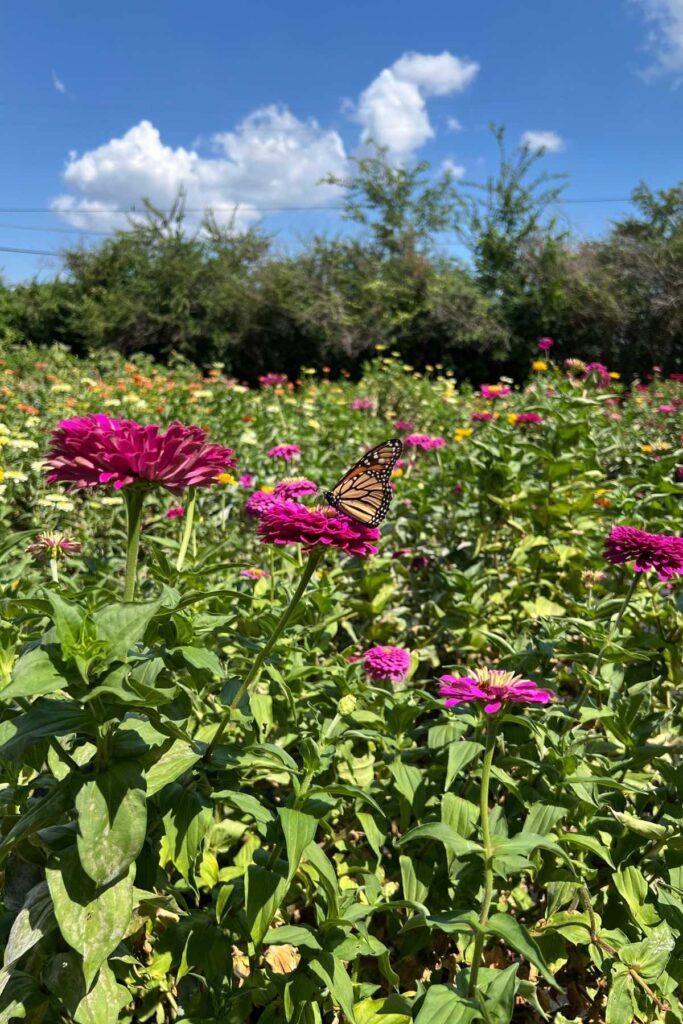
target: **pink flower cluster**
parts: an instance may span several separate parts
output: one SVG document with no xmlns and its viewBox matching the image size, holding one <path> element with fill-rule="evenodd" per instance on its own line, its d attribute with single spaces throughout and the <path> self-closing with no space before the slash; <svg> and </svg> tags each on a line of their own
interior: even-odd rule
<svg viewBox="0 0 683 1024">
<path fill-rule="evenodd" d="M 410 434 L 405 438 L 404 443 L 405 447 L 414 447 L 423 450 L 437 449 L 445 446 L 445 439 L 441 437 L 432 437 L 422 434 Z"/>
<path fill-rule="evenodd" d="M 259 382 L 262 388 L 277 387 L 288 383 L 288 378 L 286 374 L 274 373 L 269 373 L 259 377 Z"/>
<path fill-rule="evenodd" d="M 254 491 L 248 498 L 245 504 L 245 513 L 252 518 L 260 518 L 266 508 L 275 503 L 277 503 L 281 500 L 274 493 L 274 491 Z"/>
<path fill-rule="evenodd" d="M 668 535 L 651 534 L 637 528 L 626 526 L 616 526 L 612 530 L 605 544 L 603 554 L 606 560 L 614 564 L 634 563 L 633 567 L 635 572 L 655 571 L 660 580 L 667 581 L 674 575 L 683 573 L 683 537 Z"/>
<path fill-rule="evenodd" d="M 411 663 L 410 653 L 403 648 L 392 646 L 379 646 L 368 649 L 363 655 L 364 669 L 369 678 L 376 682 L 388 681 L 395 683 L 402 682 L 407 676 Z"/>
<path fill-rule="evenodd" d="M 516 424 L 540 424 L 544 421 L 542 415 L 534 412 L 523 412 L 518 414 L 517 415 Z"/>
<path fill-rule="evenodd" d="M 507 396 L 511 394 L 511 390 L 509 386 L 501 384 L 492 385 L 482 384 L 480 387 L 480 393 L 482 397 L 491 400 Z"/>
<path fill-rule="evenodd" d="M 352 400 L 350 403 L 350 408 L 355 411 L 368 411 L 373 409 L 373 404 L 372 400 L 364 398 L 358 398 Z"/>
<path fill-rule="evenodd" d="M 319 490 L 318 485 L 313 481 L 302 477 L 300 478 L 287 478 L 281 481 L 276 485 L 273 493 L 276 498 L 283 499 L 299 500 L 301 498 L 315 494 Z"/>
<path fill-rule="evenodd" d="M 605 365 L 598 362 L 591 362 L 585 366 L 585 380 L 590 380 L 597 385 L 601 387 L 608 387 L 613 383 L 608 369 Z"/>
<path fill-rule="evenodd" d="M 529 703 L 548 704 L 552 699 L 552 694 L 539 688 L 536 683 L 530 680 L 525 680 L 511 672 L 493 669 L 475 670 L 474 676 L 456 677 L 445 675 L 440 677 L 440 695 L 448 698 L 445 702 L 446 707 L 454 706 L 469 701 L 485 701 L 484 711 L 487 715 L 498 711 L 507 703 Z"/>
<path fill-rule="evenodd" d="M 476 411 L 471 414 L 471 422 L 491 422 L 494 418 L 494 413 L 487 411 Z"/>
<path fill-rule="evenodd" d="M 286 462 L 292 461 L 301 454 L 301 449 L 299 445 L 295 444 L 283 444 L 270 448 L 267 453 L 269 457 L 282 459 Z"/>
<path fill-rule="evenodd" d="M 61 421 L 52 432 L 46 459 L 48 469 L 47 482 L 61 481 L 70 483 L 73 489 L 111 483 L 116 490 L 134 484 L 157 484 L 176 494 L 188 487 L 212 485 L 219 474 L 235 466 L 233 449 L 207 443 L 207 433 L 199 427 L 174 422 L 164 432 L 157 424 L 143 425 L 131 420 L 114 420 L 102 414 L 90 414 L 84 417 Z"/>
<path fill-rule="evenodd" d="M 279 545 L 300 544 L 306 552 L 318 545 L 334 547 L 348 554 L 363 557 L 376 553 L 378 549 L 372 542 L 379 539 L 379 531 L 375 528 L 366 527 L 331 509 L 309 508 L 294 501 L 277 499 L 261 509 L 259 516 L 258 532 L 263 542 Z"/>
<path fill-rule="evenodd" d="M 402 432 L 406 432 L 410 431 L 414 429 L 414 422 L 410 420 L 404 420 L 398 419 L 393 422 L 393 428 L 397 431 Z"/>
</svg>

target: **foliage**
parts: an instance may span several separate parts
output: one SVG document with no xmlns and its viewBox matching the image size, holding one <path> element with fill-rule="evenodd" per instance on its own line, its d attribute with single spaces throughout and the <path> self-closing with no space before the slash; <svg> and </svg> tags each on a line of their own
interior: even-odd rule
<svg viewBox="0 0 683 1024">
<path fill-rule="evenodd" d="M 680 727 L 682 596 L 679 576 L 669 584 L 602 559 L 603 541 L 615 522 L 669 534 L 680 507 L 681 423 L 659 407 L 681 408 L 681 383 L 656 376 L 648 387 L 601 386 L 548 365 L 525 390 L 487 401 L 447 373 L 418 374 L 382 351 L 357 384 L 304 373 L 302 384 L 250 390 L 226 379 L 218 366 L 202 377 L 180 359 L 172 372 L 146 359 L 79 361 L 65 351 L 6 347 L 2 364 L 1 494 L 0 761 L 2 772 L 3 967 L 0 1021 L 128 1022 L 432 1024 L 439 1021 L 681 1021 L 682 903 Z M 201 423 L 212 440 L 237 449 L 240 468 L 192 498 L 194 520 L 164 518 L 178 499 L 159 490 L 146 493 L 136 600 L 122 602 L 126 539 L 123 497 L 106 487 L 72 494 L 42 481 L 46 434 L 59 419 L 99 412 L 146 421 Z M 396 418 L 447 442 L 432 451 L 408 450 L 394 477 L 396 494 L 374 559 L 351 561 L 328 549 L 314 565 L 293 548 L 261 544 L 243 506 L 253 488 L 271 487 L 287 472 L 266 452 L 283 441 L 302 447 L 295 471 L 329 487 L 362 450 L 393 433 Z M 557 695 L 546 708 L 506 706 L 489 731 L 473 703 L 446 710 L 437 695 L 439 674 L 466 675 L 487 666 L 515 671 Z M 394 644 L 411 651 L 411 670 L 400 684 L 371 681 L 357 657 L 370 647 Z M 80 553 L 38 562 L 25 549 L 44 529 L 65 531 L 83 546 Z M 490 868 L 492 903 L 482 925 L 482 896 Z M 287 601 L 305 581 L 304 568 L 313 575 L 301 601 Z M 485 955 L 473 987 L 472 966 L 477 948 Z M 519 424 L 521 411 L 537 412 L 543 422 Z M 182 570 L 175 565 L 183 536 L 189 543 Z M 371 410 L 350 408 L 356 398 L 368 399 Z"/>
</svg>

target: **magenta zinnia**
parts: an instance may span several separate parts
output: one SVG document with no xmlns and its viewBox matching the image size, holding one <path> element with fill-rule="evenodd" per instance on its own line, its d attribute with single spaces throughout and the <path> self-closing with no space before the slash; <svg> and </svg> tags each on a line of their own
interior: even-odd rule
<svg viewBox="0 0 683 1024">
<path fill-rule="evenodd" d="M 355 411 L 367 411 L 373 409 L 373 404 L 372 400 L 364 398 L 360 398 L 354 399 L 350 402 L 350 408 Z"/>
<path fill-rule="evenodd" d="M 475 670 L 472 676 L 456 677 L 445 675 L 440 677 L 440 695 L 446 697 L 445 705 L 448 707 L 471 701 L 485 701 L 484 711 L 488 714 L 496 713 L 505 703 L 531 703 L 548 704 L 552 699 L 552 694 L 539 688 L 533 681 L 524 679 L 512 672 L 487 668 Z"/>
<path fill-rule="evenodd" d="M 277 500 L 261 510 L 258 532 L 264 542 L 278 545 L 301 544 L 306 552 L 319 545 L 335 547 L 350 555 L 365 557 L 378 551 L 372 542 L 379 539 L 379 531 L 375 528 L 366 527 L 331 509 L 309 508 L 292 500 Z"/>
<path fill-rule="evenodd" d="M 35 542 L 29 545 L 25 550 L 33 556 L 36 561 L 43 561 L 49 558 L 54 558 L 80 552 L 81 544 L 70 540 L 66 535 L 58 532 L 47 531 L 37 535 Z"/>
<path fill-rule="evenodd" d="M 511 394 L 511 390 L 509 386 L 502 384 L 496 384 L 492 385 L 482 384 L 480 387 L 480 392 L 481 396 L 487 399 L 495 399 L 501 397 L 505 397 Z"/>
<path fill-rule="evenodd" d="M 267 455 L 272 458 L 280 458 L 287 462 L 291 461 L 300 455 L 301 449 L 299 445 L 293 444 L 284 444 L 275 446 L 268 450 Z"/>
<path fill-rule="evenodd" d="M 549 351 L 549 349 L 553 347 L 554 343 L 553 339 L 547 337 L 539 339 L 537 347 L 540 350 L 544 352 Z"/>
<path fill-rule="evenodd" d="M 319 489 L 317 484 L 313 481 L 303 477 L 293 478 L 295 477 L 282 480 L 276 485 L 273 493 L 277 498 L 297 500 L 304 497 L 317 493 Z"/>
<path fill-rule="evenodd" d="M 410 434 L 405 438 L 404 443 L 406 447 L 412 447 L 419 448 L 423 450 L 429 450 L 443 447 L 446 443 L 443 437 L 432 437 L 422 434 Z"/>
<path fill-rule="evenodd" d="M 276 387 L 284 385 L 289 382 L 287 375 L 278 373 L 269 373 L 259 377 L 259 382 L 262 388 Z"/>
<path fill-rule="evenodd" d="M 255 491 L 250 495 L 245 504 L 245 513 L 253 518 L 260 518 L 264 510 L 280 500 L 272 491 Z"/>
<path fill-rule="evenodd" d="M 534 412 L 524 412 L 517 414 L 516 425 L 525 424 L 540 424 L 544 421 L 542 415 Z"/>
<path fill-rule="evenodd" d="M 218 474 L 235 466 L 233 449 L 207 443 L 207 433 L 199 427 L 174 422 L 165 431 L 155 424 L 143 425 L 131 420 L 114 420 L 102 414 L 91 414 L 84 417 L 61 421 L 53 431 L 46 459 L 48 471 L 47 482 L 61 481 L 70 483 L 74 489 L 111 483 L 117 490 L 133 484 L 158 484 L 176 495 L 188 487 L 212 485 Z"/>
<path fill-rule="evenodd" d="M 605 544 L 603 554 L 606 559 L 614 564 L 634 563 L 633 567 L 635 572 L 655 571 L 661 581 L 666 581 L 676 574 L 683 573 L 683 538 L 679 536 L 651 534 L 637 528 L 626 526 L 616 526 L 612 530 Z"/>
<path fill-rule="evenodd" d="M 388 681 L 396 683 L 403 681 L 408 673 L 411 662 L 410 653 L 403 648 L 392 646 L 378 646 L 367 650 L 363 655 L 364 668 L 368 676 L 375 682 Z"/>
</svg>

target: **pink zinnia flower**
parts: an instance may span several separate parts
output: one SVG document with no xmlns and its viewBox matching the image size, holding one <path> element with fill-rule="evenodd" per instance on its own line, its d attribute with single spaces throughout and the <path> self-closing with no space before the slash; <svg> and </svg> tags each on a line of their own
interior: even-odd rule
<svg viewBox="0 0 683 1024">
<path fill-rule="evenodd" d="M 259 377 L 259 382 L 262 388 L 274 387 L 283 385 L 288 382 L 288 378 L 286 374 L 273 373 L 269 373 Z"/>
<path fill-rule="evenodd" d="M 179 518 L 184 516 L 185 510 L 183 506 L 180 505 L 171 507 L 165 514 L 165 517 L 169 519 Z"/>
<path fill-rule="evenodd" d="M 474 672 L 473 676 L 465 677 L 441 676 L 440 695 L 448 698 L 445 702 L 446 707 L 454 706 L 467 701 L 485 701 L 484 712 L 490 714 L 497 712 L 506 703 L 531 703 L 548 704 L 552 699 L 552 694 L 539 688 L 533 681 L 525 680 L 511 672 L 492 669 L 481 669 Z"/>
<path fill-rule="evenodd" d="M 517 415 L 516 424 L 540 424 L 544 421 L 542 415 L 534 412 L 522 412 Z"/>
<path fill-rule="evenodd" d="M 313 481 L 302 477 L 303 478 L 287 478 L 281 481 L 276 485 L 273 493 L 277 498 L 296 500 L 317 493 L 319 489 L 317 484 Z"/>
<path fill-rule="evenodd" d="M 269 577 L 270 573 L 265 570 L 257 568 L 248 568 L 240 570 L 240 575 L 251 580 L 257 580 L 265 577 Z"/>
<path fill-rule="evenodd" d="M 158 484 L 176 495 L 187 487 L 212 485 L 217 475 L 235 466 L 234 450 L 206 442 L 206 432 L 199 427 L 174 422 L 163 432 L 158 425 L 142 425 L 130 420 L 114 420 L 102 414 L 91 414 L 84 417 L 61 421 L 52 432 L 46 459 L 48 470 L 47 482 L 63 481 L 71 483 L 73 489 L 111 483 L 117 490 L 132 484 Z"/>
<path fill-rule="evenodd" d="M 511 390 L 509 386 L 501 384 L 489 385 L 483 383 L 480 387 L 480 392 L 481 396 L 487 399 L 494 399 L 507 396 L 511 394 Z"/>
<path fill-rule="evenodd" d="M 47 531 L 37 535 L 35 542 L 27 546 L 26 551 L 32 555 L 36 561 L 43 561 L 47 559 L 81 552 L 81 544 L 70 540 L 66 535 L 58 532 Z"/>
<path fill-rule="evenodd" d="M 471 422 L 489 422 L 494 419 L 494 415 L 492 412 L 482 411 L 474 411 L 471 416 Z"/>
<path fill-rule="evenodd" d="M 552 348 L 554 344 L 553 339 L 547 337 L 539 339 L 538 344 L 538 349 L 545 352 Z"/>
<path fill-rule="evenodd" d="M 651 534 L 631 526 L 615 526 L 604 544 L 603 556 L 613 564 L 634 563 L 633 567 L 635 572 L 655 571 L 661 581 L 667 581 L 676 574 L 683 573 L 683 537 L 668 535 Z"/>
<path fill-rule="evenodd" d="M 411 662 L 410 652 L 402 648 L 393 646 L 378 646 L 367 650 L 363 655 L 364 668 L 368 676 L 375 682 L 386 681 L 397 683 L 404 680 L 410 668 Z"/>
<path fill-rule="evenodd" d="M 422 434 L 410 434 L 405 439 L 403 444 L 407 447 L 414 447 L 426 450 L 441 448 L 445 445 L 445 440 L 441 437 L 432 437 Z"/>
<path fill-rule="evenodd" d="M 421 554 L 413 554 L 413 549 L 409 548 L 402 548 L 393 552 L 392 559 L 398 559 L 405 556 L 410 557 L 409 571 L 414 572 L 429 566 L 430 560 L 428 556 Z"/>
<path fill-rule="evenodd" d="M 605 365 L 598 362 L 591 362 L 585 366 L 585 380 L 591 380 L 596 384 L 602 387 L 608 387 L 613 383 L 608 369 Z"/>
<path fill-rule="evenodd" d="M 280 545 L 301 544 L 306 552 L 320 544 L 337 548 L 348 554 L 364 557 L 376 553 L 377 549 L 371 542 L 379 539 L 379 531 L 375 528 L 366 527 L 331 509 L 317 508 L 312 509 L 294 501 L 277 500 L 261 510 L 258 532 L 264 542 Z"/>
<path fill-rule="evenodd" d="M 669 404 L 662 404 L 656 409 L 660 413 L 665 413 L 667 414 L 676 412 L 676 408 L 675 405 Z"/>
<path fill-rule="evenodd" d="M 240 486 L 246 489 L 249 489 L 253 487 L 255 480 L 254 474 L 248 473 L 244 473 L 239 477 L 238 482 Z"/>
<path fill-rule="evenodd" d="M 397 431 L 401 432 L 405 432 L 410 431 L 414 429 L 414 425 L 413 421 L 409 420 L 404 420 L 398 419 L 393 422 L 393 428 Z"/>
<path fill-rule="evenodd" d="M 260 518 L 264 510 L 271 505 L 280 501 L 273 491 L 255 491 L 250 495 L 245 504 L 245 513 L 252 518 Z"/>
<path fill-rule="evenodd" d="M 299 456 L 301 452 L 300 446 L 296 444 L 282 444 L 269 449 L 267 453 L 269 457 L 282 459 L 287 462 L 290 462 Z"/>
<path fill-rule="evenodd" d="M 358 398 L 350 401 L 350 408 L 355 411 L 365 411 L 373 409 L 373 404 L 372 400 L 363 398 Z"/>
</svg>

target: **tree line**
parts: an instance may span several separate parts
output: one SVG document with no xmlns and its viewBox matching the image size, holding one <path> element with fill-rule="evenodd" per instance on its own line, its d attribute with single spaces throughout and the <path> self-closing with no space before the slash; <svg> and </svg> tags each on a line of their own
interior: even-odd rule
<svg viewBox="0 0 683 1024">
<path fill-rule="evenodd" d="M 435 176 L 427 162 L 396 166 L 378 146 L 354 160 L 350 177 L 325 179 L 342 190 L 344 215 L 354 229 L 338 238 L 315 234 L 293 254 L 283 254 L 261 225 L 239 232 L 207 213 L 198 229 L 188 230 L 182 193 L 168 212 L 145 202 L 145 216 L 95 246 L 65 248 L 62 269 L 52 280 L 34 280 L 11 287 L 0 283 L 0 339 L 16 343 L 65 344 L 80 355 L 112 348 L 128 357 L 143 351 L 164 362 L 176 354 L 204 366 L 220 361 L 233 376 L 253 382 L 263 372 L 276 371 L 295 377 L 302 366 L 325 366 L 354 373 L 380 344 L 397 351 L 416 369 L 439 362 L 476 381 L 506 373 L 523 378 L 538 337 L 553 336 L 556 356 L 604 362 L 628 375 L 648 372 L 654 364 L 666 371 L 679 370 L 683 361 L 683 183 L 655 192 L 642 183 L 632 193 L 633 213 L 614 222 L 602 238 L 576 239 L 554 215 L 567 181 L 542 169 L 543 154 L 521 146 L 508 151 L 503 128 L 493 126 L 500 152 L 497 170 L 483 183 L 455 181 L 449 170 Z"/>
</svg>

